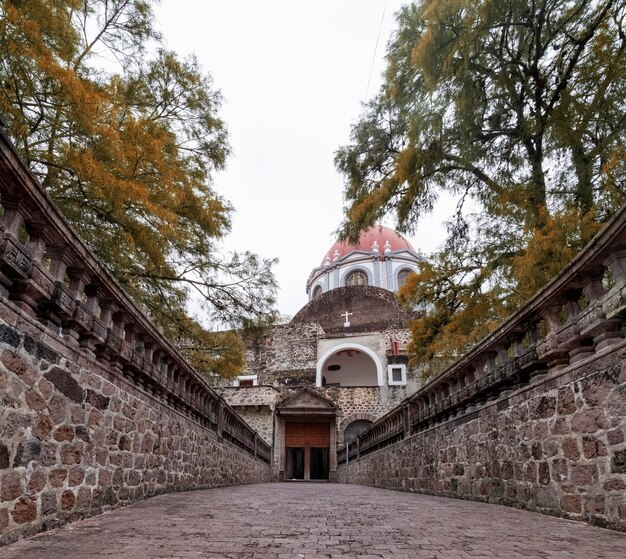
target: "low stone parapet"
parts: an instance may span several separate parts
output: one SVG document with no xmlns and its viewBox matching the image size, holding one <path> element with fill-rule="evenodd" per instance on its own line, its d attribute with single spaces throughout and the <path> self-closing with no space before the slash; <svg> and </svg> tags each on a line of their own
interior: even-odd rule
<svg viewBox="0 0 626 559">
<path fill-rule="evenodd" d="M 271 447 L 210 387 L 127 296 L 107 270 L 78 237 L 20 159 L 4 135 L 0 132 L 0 405 L 0 545 L 72 520 L 164 492 L 270 480 Z"/>
<path fill-rule="evenodd" d="M 363 432 L 350 446 L 338 449 L 339 479 L 390 488 L 487 500 L 529 508 L 626 530 L 626 342 L 623 335 L 626 312 L 626 210 L 625 206 L 556 279 L 461 359 Z"/>
</svg>

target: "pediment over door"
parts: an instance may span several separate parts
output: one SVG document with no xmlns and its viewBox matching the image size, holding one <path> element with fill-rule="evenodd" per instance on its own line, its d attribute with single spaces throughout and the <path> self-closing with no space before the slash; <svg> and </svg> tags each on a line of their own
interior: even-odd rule
<svg viewBox="0 0 626 559">
<path fill-rule="evenodd" d="M 300 414 L 313 415 L 336 415 L 337 409 L 333 403 L 309 388 L 303 388 L 303 389 L 285 399 L 277 405 L 276 410 L 279 415 L 296 415 Z"/>
</svg>

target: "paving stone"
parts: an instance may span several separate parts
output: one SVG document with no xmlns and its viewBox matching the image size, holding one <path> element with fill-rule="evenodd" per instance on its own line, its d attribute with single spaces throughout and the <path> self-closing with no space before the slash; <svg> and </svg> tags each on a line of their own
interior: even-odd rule
<svg viewBox="0 0 626 559">
<path fill-rule="evenodd" d="M 626 548 L 626 534 L 498 505 L 406 493 L 361 486 L 337 484 L 267 483 L 163 495 L 19 541 L 0 549 L 0 559 L 154 559 L 158 558 L 179 559 L 417 559 L 530 559 L 622 559 Z"/>
</svg>

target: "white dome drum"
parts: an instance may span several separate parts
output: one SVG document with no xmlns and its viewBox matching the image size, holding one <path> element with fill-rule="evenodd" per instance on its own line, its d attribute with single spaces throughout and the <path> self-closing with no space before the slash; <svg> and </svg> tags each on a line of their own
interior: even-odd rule
<svg viewBox="0 0 626 559">
<path fill-rule="evenodd" d="M 418 271 L 418 264 L 425 259 L 405 238 L 390 228 L 377 225 L 362 232 L 358 242 L 354 244 L 338 241 L 332 246 L 324 258 L 320 266 L 313 269 L 307 281 L 306 289 L 310 301 L 332 289 L 353 285 L 369 285 L 395 292 L 403 285 L 409 273 Z"/>
</svg>

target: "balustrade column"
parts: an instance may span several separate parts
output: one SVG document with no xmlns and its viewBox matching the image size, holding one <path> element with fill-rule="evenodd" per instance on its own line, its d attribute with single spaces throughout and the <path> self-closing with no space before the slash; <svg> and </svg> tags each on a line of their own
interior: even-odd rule
<svg viewBox="0 0 626 559">
<path fill-rule="evenodd" d="M 31 258 L 26 249 L 19 239 L 19 232 L 25 221 L 30 217 L 30 213 L 26 206 L 18 199 L 9 198 L 5 196 L 2 201 L 5 212 L 0 225 L 3 231 L 0 243 L 0 294 L 5 297 L 9 296 L 9 291 L 15 280 L 23 280 L 27 278 L 32 266 Z"/>
<path fill-rule="evenodd" d="M 90 277 L 85 270 L 77 268 L 68 268 L 67 273 L 69 280 L 68 292 L 75 302 L 75 309 L 72 317 L 68 320 L 64 320 L 62 324 L 63 328 L 62 335 L 74 345 L 78 345 L 80 336 L 88 333 L 92 330 L 93 315 L 86 304 L 82 300 L 85 295 L 85 288 L 90 281 Z"/>
<path fill-rule="evenodd" d="M 583 283 L 583 290 L 589 301 L 588 307 L 581 312 L 578 320 L 582 334 L 592 336 L 596 352 L 601 351 L 621 340 L 622 336 L 621 331 L 621 320 L 617 318 L 607 318 L 605 310 L 605 297 L 608 303 L 612 297 L 605 293 L 603 283 L 604 275 L 603 271 L 595 275 L 589 275 Z M 619 268 L 616 273 L 620 273 Z M 621 264 L 616 267 L 621 267 Z"/>
<path fill-rule="evenodd" d="M 10 297 L 20 309 L 35 319 L 37 306 L 41 303 L 49 301 L 53 294 L 54 288 L 54 283 L 43 263 L 45 250 L 53 242 L 46 224 L 30 221 L 28 227 L 29 238 L 26 248 L 32 259 L 32 266 L 28 277 L 17 281 L 10 293 Z"/>
<path fill-rule="evenodd" d="M 221 441 L 223 437 L 224 425 L 224 403 L 220 400 L 217 404 L 217 408 L 216 412 L 217 418 L 217 424 L 216 433 L 219 441 Z"/>
<path fill-rule="evenodd" d="M 621 319 L 626 313 L 626 250 L 615 251 L 605 260 L 605 264 L 610 270 L 613 276 L 614 284 L 603 299 L 603 309 L 607 319 Z M 601 340 L 599 350 L 604 349 L 619 340 L 616 335 Z"/>
<path fill-rule="evenodd" d="M 559 330 L 557 334 L 557 339 L 561 347 L 568 350 L 569 362 L 573 364 L 582 360 L 594 353 L 593 341 L 591 337 L 581 333 L 578 319 L 580 312 L 579 303 L 580 295 L 580 291 L 569 293 L 564 306 L 567 313 L 567 322 Z"/>
<path fill-rule="evenodd" d="M 73 256 L 69 248 L 64 246 L 56 246 L 47 248 L 47 254 L 51 260 L 49 271 L 51 279 L 54 285 L 54 291 L 50 300 L 47 304 L 40 306 L 39 316 L 42 323 L 54 330 L 59 331 L 63 321 L 68 321 L 72 318 L 77 305 L 76 301 L 65 282 L 66 273 L 68 268 L 73 262 Z"/>
<path fill-rule="evenodd" d="M 546 324 L 548 331 L 546 336 L 537 342 L 537 353 L 540 358 L 547 361 L 549 372 L 556 371 L 564 368 L 569 365 L 569 350 L 560 347 L 557 336 L 557 332 L 560 326 L 559 316 L 563 307 L 559 305 L 551 305 L 541 309 L 540 313 Z"/>
<path fill-rule="evenodd" d="M 112 365 L 116 368 L 121 371 L 124 363 L 129 356 L 129 348 L 125 340 L 126 334 L 126 325 L 128 321 L 126 314 L 115 305 L 113 309 L 114 311 L 111 317 L 111 326 L 109 329 L 107 339 L 107 346 L 109 349 L 109 357 Z"/>
<path fill-rule="evenodd" d="M 403 420 L 404 424 L 403 426 L 404 434 L 404 438 L 410 437 L 411 433 L 411 412 L 409 403 L 403 406 Z"/>
<path fill-rule="evenodd" d="M 79 343 L 81 348 L 90 355 L 95 356 L 97 344 L 102 345 L 106 339 L 106 333 L 107 325 L 102 322 L 103 310 L 99 300 L 99 291 L 96 285 L 91 284 L 84 286 L 84 291 L 86 298 L 83 306 L 90 315 L 90 328 L 82 332 L 79 339 Z M 98 317 L 98 309 L 100 309 L 100 317 Z"/>
</svg>

